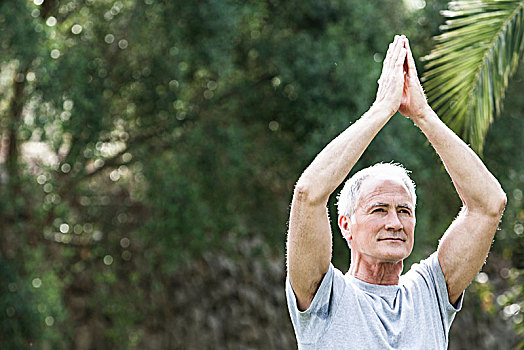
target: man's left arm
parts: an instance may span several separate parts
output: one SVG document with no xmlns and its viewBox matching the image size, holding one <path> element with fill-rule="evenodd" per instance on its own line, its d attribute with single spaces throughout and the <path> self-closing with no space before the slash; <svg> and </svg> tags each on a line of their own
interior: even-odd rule
<svg viewBox="0 0 524 350">
<path fill-rule="evenodd" d="M 440 156 L 464 206 L 458 216 L 446 231 L 440 242 L 438 249 L 438 258 L 446 280 L 450 303 L 454 304 L 482 267 L 488 253 L 506 203 L 506 196 L 498 182 L 475 153 L 452 131 L 444 124 L 428 105 L 416 73 L 416 69 L 409 45 L 406 39 L 407 57 L 406 73 L 403 101 L 399 110 L 404 115 L 413 120 L 425 135 Z"/>
</svg>

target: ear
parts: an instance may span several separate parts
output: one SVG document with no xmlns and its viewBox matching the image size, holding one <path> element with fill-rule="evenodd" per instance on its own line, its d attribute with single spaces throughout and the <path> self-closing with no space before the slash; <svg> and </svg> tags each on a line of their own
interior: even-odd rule
<svg viewBox="0 0 524 350">
<path fill-rule="evenodd" d="M 344 238 L 349 242 L 352 238 L 350 227 L 350 221 L 348 217 L 344 215 L 340 215 L 338 221 L 339 227 Z"/>
</svg>

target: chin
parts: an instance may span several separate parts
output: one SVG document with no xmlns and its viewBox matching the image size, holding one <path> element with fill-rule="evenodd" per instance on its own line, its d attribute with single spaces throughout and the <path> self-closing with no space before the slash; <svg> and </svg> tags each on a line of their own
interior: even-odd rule
<svg viewBox="0 0 524 350">
<path fill-rule="evenodd" d="M 380 254 L 384 260 L 390 262 L 396 262 L 401 261 L 407 258 L 411 253 L 411 248 L 408 252 L 406 249 L 389 249 L 382 251 L 381 254 Z"/>
</svg>

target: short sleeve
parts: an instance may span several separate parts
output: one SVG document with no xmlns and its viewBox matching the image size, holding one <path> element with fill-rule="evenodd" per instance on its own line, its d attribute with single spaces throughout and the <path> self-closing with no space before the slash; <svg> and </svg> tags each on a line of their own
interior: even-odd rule
<svg viewBox="0 0 524 350">
<path fill-rule="evenodd" d="M 438 258 L 437 252 L 435 252 L 426 259 L 420 262 L 420 266 L 426 269 L 429 273 L 431 278 L 434 282 L 439 305 L 441 316 L 446 330 L 449 331 L 452 322 L 457 312 L 461 310 L 464 293 L 464 291 L 454 305 L 449 302 L 449 298 L 446 281 L 441 267 Z"/>
<path fill-rule="evenodd" d="M 315 295 L 311 304 L 307 310 L 301 311 L 298 309 L 296 297 L 292 288 L 288 275 L 286 279 L 286 294 L 289 312 L 294 327 L 297 340 L 299 344 L 314 344 L 328 327 L 331 318 L 334 272 L 334 266 L 330 264 L 328 271 L 325 275 Z"/>
</svg>

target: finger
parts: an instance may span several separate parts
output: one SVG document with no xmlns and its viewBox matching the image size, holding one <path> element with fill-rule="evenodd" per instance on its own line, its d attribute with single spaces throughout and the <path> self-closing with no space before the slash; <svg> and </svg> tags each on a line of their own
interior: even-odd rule
<svg viewBox="0 0 524 350">
<path fill-rule="evenodd" d="M 399 51 L 400 51 L 398 56 L 396 62 L 397 67 L 403 67 L 406 60 L 407 50 L 403 47 L 401 47 Z"/>
<path fill-rule="evenodd" d="M 391 49 L 390 56 L 388 62 L 388 68 L 392 69 L 395 64 L 396 58 L 398 54 L 400 38 L 398 35 L 396 35 L 393 42 L 389 45 L 391 46 L 390 51 Z"/>
<path fill-rule="evenodd" d="M 386 53 L 386 57 L 391 56 L 392 53 L 395 46 L 395 44 L 397 40 L 397 36 L 396 35 L 392 42 L 388 45 L 388 48 Z"/>
<path fill-rule="evenodd" d="M 406 58 L 404 62 L 403 69 L 404 74 L 407 75 L 409 70 L 408 63 L 408 57 L 407 59 L 408 53 L 406 53 Z M 403 46 L 408 52 L 408 47 L 409 43 L 407 38 L 404 35 L 403 38 Z"/>
<path fill-rule="evenodd" d="M 412 77 L 417 77 L 417 72 L 415 63 L 411 49 L 409 43 L 409 42 L 406 38 L 405 42 L 405 46 L 407 50 L 407 56 L 408 72 L 408 76 Z"/>
<path fill-rule="evenodd" d="M 390 64 L 391 60 L 391 57 L 394 47 L 395 40 L 389 44 L 384 61 L 383 62 L 383 68 L 388 68 Z"/>
<path fill-rule="evenodd" d="M 403 40 L 399 37 L 399 39 L 397 40 L 395 48 L 393 54 L 393 60 L 395 65 L 403 64 L 406 53 Z"/>
<path fill-rule="evenodd" d="M 389 72 L 394 72 L 397 59 L 400 52 L 400 48 L 398 44 L 398 37 L 396 37 L 392 47 L 390 58 L 388 61 L 388 63 L 387 67 Z"/>
<path fill-rule="evenodd" d="M 388 45 L 388 49 L 386 53 L 386 57 L 390 56 L 394 46 L 394 41 L 393 41 Z"/>
</svg>

